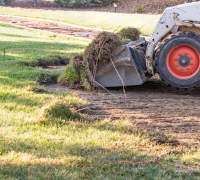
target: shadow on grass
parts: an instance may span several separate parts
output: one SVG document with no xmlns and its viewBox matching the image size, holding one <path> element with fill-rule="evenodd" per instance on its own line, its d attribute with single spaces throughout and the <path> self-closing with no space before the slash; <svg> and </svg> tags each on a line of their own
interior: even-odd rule
<svg viewBox="0 0 200 180">
<path fill-rule="evenodd" d="M 16 104 L 16 106 L 19 105 L 23 105 L 32 107 L 37 106 L 42 106 L 40 105 L 44 104 L 37 99 L 29 98 L 28 96 L 27 99 L 25 95 L 21 95 L 15 94 L 11 92 L 1 92 L 0 97 L 1 103 L 7 103 L 9 102 L 13 104 Z M 11 110 L 12 112 L 12 109 Z"/>
<path fill-rule="evenodd" d="M 137 161 L 141 161 L 145 159 L 151 159 L 151 157 L 147 155 L 138 155 L 137 152 L 132 151 L 125 148 L 116 149 L 112 148 L 103 148 L 99 146 L 91 145 L 85 146 L 80 143 L 73 143 L 72 145 L 68 145 L 63 143 L 56 142 L 56 140 L 51 140 L 51 143 L 47 142 L 45 145 L 41 145 L 35 142 L 28 143 L 15 139 L 14 142 L 10 139 L 4 141 L 5 144 L 9 144 L 9 142 L 12 142 L 13 146 L 4 146 L 4 149 L 1 149 L 2 156 L 8 155 L 8 158 L 12 154 L 19 163 L 19 158 L 28 157 L 35 157 L 37 162 L 43 159 L 46 159 L 45 162 L 53 161 L 64 160 L 67 165 L 67 163 L 78 164 L 105 164 L 122 160 Z M 104 177 L 110 177 L 110 179 L 113 175 L 119 179 L 126 177 L 135 177 L 134 173 L 138 171 L 134 169 L 139 166 L 134 166 L 130 164 L 121 163 L 116 165 L 106 166 L 94 166 L 80 167 L 72 165 L 62 166 L 63 167 L 52 165 L 22 165 L 16 166 L 14 165 L 4 166 L 0 168 L 1 174 L 10 175 L 16 178 L 24 178 L 30 173 L 34 176 L 42 175 L 44 178 L 47 169 L 50 170 L 56 171 L 57 168 L 61 168 L 64 172 L 77 173 L 79 178 L 94 178 L 100 175 Z M 38 173 L 38 171 L 32 172 L 36 168 L 44 168 L 44 173 Z M 141 166 L 142 169 L 149 168 L 148 165 L 145 164 Z M 140 177 L 148 177 L 148 173 L 144 173 L 146 174 L 140 175 Z M 152 173 L 153 178 L 157 173 Z M 10 169 L 14 168 L 12 174 Z M 54 177 L 58 176 L 55 173 L 53 176 Z M 154 164 L 150 169 L 153 168 Z M 24 173 L 19 172 L 21 171 L 24 172 Z M 158 167 L 158 165 L 155 166 Z"/>
<path fill-rule="evenodd" d="M 36 53 L 38 49 L 38 51 L 45 50 L 67 50 L 69 51 L 71 49 L 84 49 L 85 47 L 86 46 L 80 43 L 73 43 L 73 41 L 71 40 L 67 43 L 69 44 L 64 43 L 60 43 L 52 40 L 52 42 L 47 42 L 29 41 L 20 41 L 20 44 L 19 42 L 5 41 L 1 41 L 1 44 L 3 44 L 3 47 L 1 48 L 5 48 L 7 50 L 31 50 L 31 49 L 36 51 Z M 24 53 L 23 51 L 14 51 L 19 54 Z"/>
<path fill-rule="evenodd" d="M 19 153 L 31 153 L 38 158 L 46 158 L 50 156 L 53 158 L 59 157 L 60 153 L 69 154 L 74 155 L 72 156 L 88 157 L 92 154 L 100 153 L 105 151 L 106 153 L 109 152 L 108 156 L 101 157 L 108 163 L 108 158 L 110 162 L 120 160 L 119 157 L 122 159 L 126 159 L 127 157 L 132 158 L 136 155 L 133 149 L 129 147 L 130 143 L 132 147 L 137 146 L 141 147 L 146 146 L 155 145 L 156 143 L 150 141 L 150 137 L 163 137 L 166 141 L 169 137 L 161 133 L 157 132 L 153 132 L 137 131 L 128 126 L 119 125 L 113 124 L 103 124 L 103 126 L 101 122 L 91 122 L 89 123 L 81 121 L 81 122 L 76 119 L 72 119 L 74 120 L 69 120 L 57 127 L 51 124 L 43 124 L 29 125 L 29 131 L 26 135 L 26 139 L 16 136 L 4 137 L 2 133 L 0 136 L 0 144 L 1 142 L 0 149 L 1 156 L 13 151 Z M 32 136 L 31 132 L 33 134 L 36 128 L 38 131 L 32 139 L 27 136 Z M 78 162 L 80 163 L 94 163 L 90 158 L 90 162 L 88 161 Z M 117 160 L 114 156 L 108 157 L 111 153 L 116 154 Z M 26 133 L 24 127 L 19 133 Z M 42 139 L 37 139 L 42 133 L 44 136 Z M 124 135 L 130 139 L 129 143 L 125 137 L 123 140 Z M 93 156 L 97 159 L 94 161 L 99 161 L 98 156 Z M 148 157 L 148 154 L 144 155 L 141 157 Z M 128 142 L 126 146 L 124 141 Z M 48 130 L 52 130 L 51 134 Z M 124 154 L 120 154 L 120 152 L 124 152 Z M 105 144 L 109 141 L 110 144 Z"/>
<path fill-rule="evenodd" d="M 0 36 L 9 37 L 13 37 L 26 38 L 32 38 L 34 37 L 28 36 L 19 35 L 15 34 L 12 34 L 0 33 Z"/>
<path fill-rule="evenodd" d="M 64 139 L 59 139 L 55 133 L 53 138 L 49 138 L 45 137 L 39 140 L 38 138 L 27 139 L 7 138 L 1 138 L 0 152 L 2 157 L 8 157 L 8 159 L 12 158 L 15 162 L 22 162 L 20 161 L 29 162 L 55 162 L 66 163 L 71 165 L 58 166 L 60 165 L 10 165 L 0 166 L 0 173 L 2 177 L 25 178 L 30 175 L 32 178 L 59 179 L 110 179 L 148 179 L 177 178 L 181 176 L 185 176 L 184 172 L 182 173 L 176 173 L 174 168 L 167 168 L 158 164 L 152 163 L 146 163 L 138 165 L 134 165 L 126 163 L 122 163 L 106 166 L 102 166 L 100 165 L 124 160 L 135 162 L 149 160 L 156 157 L 153 155 L 148 153 L 148 151 L 142 151 L 134 147 L 130 148 L 125 145 L 115 147 L 112 143 L 119 143 L 119 141 L 111 142 L 110 146 L 104 147 L 102 140 L 102 145 L 98 145 L 98 139 L 91 141 L 83 138 L 83 140 L 78 142 L 74 139 L 74 141 L 68 142 Z M 74 164 L 99 164 L 99 166 L 77 166 Z M 68 130 L 68 133 L 76 133 L 72 130 Z M 167 163 L 172 165 L 175 163 L 168 161 Z M 66 134 L 66 138 L 70 138 L 70 136 Z"/>
<path fill-rule="evenodd" d="M 147 164 L 145 168 L 140 168 L 129 165 L 123 164 L 118 165 L 104 166 L 90 166 L 84 167 L 77 166 L 72 166 L 42 165 L 20 165 L 22 166 L 14 165 L 9 165 L 0 167 L 1 177 L 11 179 L 27 179 L 27 177 L 32 177 L 28 179 L 51 179 L 60 180 L 64 179 L 66 180 L 71 179 L 76 180 L 95 179 L 93 180 L 100 179 L 131 180 L 132 179 L 138 180 L 145 179 L 151 180 L 157 179 L 168 179 L 172 178 L 175 179 L 184 178 L 189 179 L 186 177 L 190 176 L 194 177 L 192 179 L 198 179 L 199 172 L 193 172 L 189 173 L 185 172 L 180 173 L 176 173 L 173 169 L 160 167 L 159 165 L 153 165 Z"/>
<path fill-rule="evenodd" d="M 40 68 L 27 67 L 13 66 L 6 72 L 0 72 L 0 74 L 2 77 L 0 79 L 0 85 L 6 85 L 13 88 L 24 88 L 28 86 L 26 85 L 34 85 L 38 83 L 56 83 L 58 78 L 60 74 L 60 72 L 52 71 Z M 21 71 L 20 71 L 17 69 L 21 69 Z"/>
</svg>

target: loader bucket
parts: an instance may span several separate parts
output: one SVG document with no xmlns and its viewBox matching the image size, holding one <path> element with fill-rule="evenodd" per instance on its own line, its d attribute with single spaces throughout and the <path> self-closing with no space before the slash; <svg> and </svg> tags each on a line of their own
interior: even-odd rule
<svg viewBox="0 0 200 180">
<path fill-rule="evenodd" d="M 125 45 L 119 47 L 115 49 L 113 53 L 112 60 L 107 64 L 101 62 L 98 64 L 96 73 L 95 80 L 103 86 L 106 87 L 112 87 L 127 86 L 140 85 L 142 84 L 149 79 L 150 76 L 147 74 L 147 70 L 145 60 L 146 41 L 143 37 L 137 41 L 132 41 Z"/>
</svg>

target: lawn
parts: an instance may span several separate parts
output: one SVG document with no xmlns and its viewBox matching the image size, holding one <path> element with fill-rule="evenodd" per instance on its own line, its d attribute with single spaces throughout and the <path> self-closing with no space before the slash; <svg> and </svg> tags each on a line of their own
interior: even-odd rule
<svg viewBox="0 0 200 180">
<path fill-rule="evenodd" d="M 142 32 L 147 35 L 151 33 L 160 17 L 160 15 L 142 14 L 133 14 L 111 13 L 103 12 L 81 11 L 70 11 L 52 10 L 48 10 L 28 9 L 18 8 L 4 7 L 0 7 L 1 16 L 2 15 L 9 15 L 26 17 L 37 18 L 52 20 L 69 23 L 72 24 L 77 25 L 94 28 L 98 28 L 102 29 L 115 31 L 117 29 L 121 29 L 124 27 L 135 27 L 141 29 Z"/>
<path fill-rule="evenodd" d="M 52 110 L 52 104 L 59 102 L 72 108 L 83 107 L 88 103 L 81 99 L 74 93 L 61 93 L 44 91 L 40 92 L 34 91 L 43 87 L 38 84 L 42 77 L 47 77 L 58 76 L 61 74 L 37 67 L 25 66 L 26 62 L 35 62 L 39 58 L 45 58 L 51 55 L 59 55 L 70 58 L 75 54 L 83 52 L 85 47 L 88 45 L 88 41 L 84 41 L 50 33 L 18 28 L 2 23 L 0 25 L 0 49 L 6 48 L 5 57 L 2 49 L 0 53 L 0 142 L 0 179 L 120 179 L 198 179 L 200 174 L 198 169 L 185 170 L 181 168 L 173 168 L 167 167 L 154 163 L 148 163 L 137 165 L 122 163 L 110 165 L 99 165 L 124 160 L 135 162 L 148 160 L 158 158 L 163 163 L 171 165 L 183 165 L 190 166 L 198 163 L 200 153 L 198 149 L 194 148 L 178 147 L 174 148 L 164 145 L 157 145 L 149 140 L 150 138 L 157 137 L 170 140 L 174 138 L 172 135 L 168 136 L 157 132 L 151 133 L 146 132 L 134 131 L 128 121 L 124 120 L 117 122 L 110 122 L 106 119 L 99 121 L 81 114 L 72 117 L 55 115 L 48 117 L 43 121 L 41 121 L 44 115 L 44 109 Z M 1 165 L 4 163 L 43 163 L 43 162 L 68 164 L 66 165 L 40 164 L 24 165 Z M 100 164 L 93 166 L 78 166 L 75 164 L 91 164 Z M 30 51 L 18 51 L 26 49 Z"/>
</svg>

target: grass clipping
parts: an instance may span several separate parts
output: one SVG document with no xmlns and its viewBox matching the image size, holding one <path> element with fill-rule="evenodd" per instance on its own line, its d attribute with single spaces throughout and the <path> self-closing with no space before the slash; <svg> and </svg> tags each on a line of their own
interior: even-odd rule
<svg viewBox="0 0 200 180">
<path fill-rule="evenodd" d="M 89 45 L 85 50 L 84 55 L 85 56 L 78 55 L 73 57 L 72 61 L 67 67 L 65 72 L 60 76 L 59 81 L 62 84 L 69 85 L 73 87 L 77 86 L 77 84 L 82 84 L 86 90 L 92 90 L 101 88 L 101 85 L 95 81 L 95 77 L 97 68 L 97 66 L 100 62 L 106 64 L 110 63 L 112 56 L 113 52 L 117 47 L 122 45 L 126 43 L 126 41 L 135 40 L 139 39 L 139 31 L 134 28 L 128 28 L 126 32 L 128 32 L 126 34 L 124 29 L 123 28 L 123 33 L 113 34 L 114 33 L 104 32 L 100 33 Z M 126 35 L 128 34 L 129 35 L 131 30 L 131 36 Z M 126 39 L 129 38 L 128 40 Z"/>
</svg>

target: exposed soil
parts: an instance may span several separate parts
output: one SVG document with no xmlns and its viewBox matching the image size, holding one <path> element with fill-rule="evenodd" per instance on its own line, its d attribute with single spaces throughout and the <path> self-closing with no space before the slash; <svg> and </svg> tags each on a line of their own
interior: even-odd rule
<svg viewBox="0 0 200 180">
<path fill-rule="evenodd" d="M 69 25 L 65 23 L 56 22 L 50 21 L 42 20 L 27 18 L 18 17 L 4 16 L 0 16 L 0 21 L 8 23 L 26 27 L 31 28 L 48 31 L 51 32 L 59 34 L 67 35 L 75 37 L 79 37 L 87 39 L 93 39 L 101 32 L 103 32 L 100 30 L 93 29 L 87 28 L 83 28 L 71 25 Z"/>
<path fill-rule="evenodd" d="M 140 130 L 155 131 L 157 130 L 166 134 L 173 134 L 181 144 L 192 144 L 200 147 L 200 88 L 196 88 L 195 90 L 185 91 L 180 91 L 166 85 L 159 80 L 158 76 L 156 76 L 141 86 L 129 87 L 126 88 L 126 99 L 124 95 L 122 88 L 113 88 L 108 90 L 112 93 L 90 93 L 92 92 L 73 90 L 68 88 L 57 84 L 53 85 L 53 84 L 46 86 L 47 90 L 63 92 L 77 92 L 79 97 L 88 101 L 91 103 L 89 107 L 91 110 L 86 110 L 83 112 L 99 118 L 97 119 L 109 118 L 110 121 L 115 121 L 123 119 L 127 119 L 131 123 L 134 130 Z"/>
<path fill-rule="evenodd" d="M 52 71 L 63 72 L 66 68 L 66 66 L 47 66 L 49 67 L 43 69 L 47 69 Z"/>
<path fill-rule="evenodd" d="M 186 0 L 138 0 L 118 0 L 117 5 L 118 3 L 117 9 L 117 13 L 146 13 L 159 14 L 163 12 L 165 8 L 172 6 L 174 6 L 188 1 Z M 34 1 L 32 0 L 15 0 L 15 1 L 9 4 L 8 6 L 14 7 L 18 7 L 36 9 L 53 9 L 62 10 L 87 11 L 93 11 L 110 12 L 114 12 L 114 8 L 113 4 L 109 5 L 105 7 L 99 7 L 80 9 L 82 8 L 63 8 L 58 5 L 53 1 L 55 0 L 38 0 L 38 6 L 34 8 Z M 138 12 L 136 8 L 142 8 L 142 12 Z"/>
</svg>

